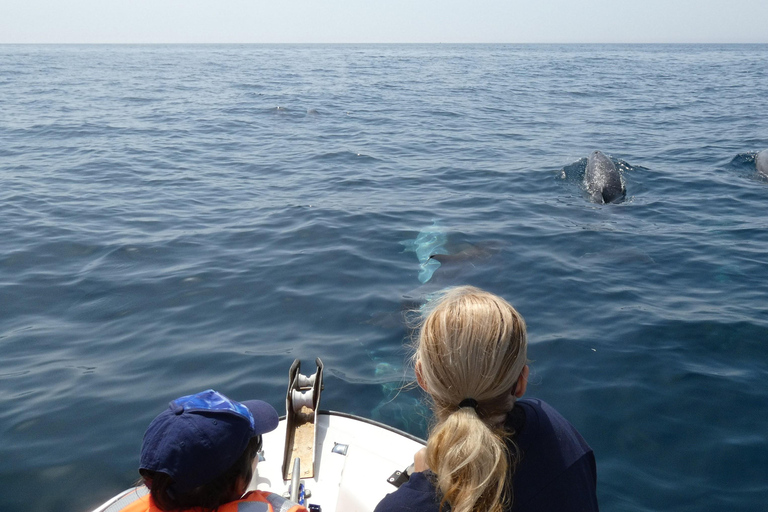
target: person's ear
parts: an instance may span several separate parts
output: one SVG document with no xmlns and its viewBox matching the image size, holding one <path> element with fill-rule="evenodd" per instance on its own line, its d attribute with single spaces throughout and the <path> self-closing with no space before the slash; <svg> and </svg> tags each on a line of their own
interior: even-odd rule
<svg viewBox="0 0 768 512">
<path fill-rule="evenodd" d="M 421 362 L 416 360 L 415 367 L 415 371 L 417 382 L 422 389 L 426 392 L 428 391 L 424 378 L 423 378 Z"/>
<path fill-rule="evenodd" d="M 521 398 L 525 393 L 527 386 L 528 378 L 530 371 L 529 366 L 525 365 L 519 377 L 515 387 L 515 393 L 514 393 L 517 398 Z"/>
</svg>

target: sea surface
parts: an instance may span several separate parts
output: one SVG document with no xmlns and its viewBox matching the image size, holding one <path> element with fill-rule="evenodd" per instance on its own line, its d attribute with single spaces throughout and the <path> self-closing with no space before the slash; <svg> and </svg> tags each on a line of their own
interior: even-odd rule
<svg viewBox="0 0 768 512">
<path fill-rule="evenodd" d="M 420 391 L 409 386 L 409 333 L 402 316 L 444 286 L 472 284 L 503 295 L 528 321 L 532 375 L 528 394 L 548 401 L 577 427 L 596 452 L 600 506 L 605 511 L 764 511 L 768 498 L 768 181 L 755 170 L 755 152 L 768 148 L 768 45 L 410 45 L 140 46 L 0 46 L 0 511 L 85 512 L 135 482 L 143 430 L 172 398 L 212 387 L 236 399 L 263 398 L 283 411 L 289 364 L 298 357 L 309 370 L 319 356 L 327 369 L 321 408 L 359 414 L 425 437 L 429 413 Z M 628 195 L 622 202 L 593 204 L 582 183 L 586 158 L 595 149 L 608 154 L 620 168 Z M 425 274 L 414 241 L 431 251 L 455 256 Z"/>
</svg>

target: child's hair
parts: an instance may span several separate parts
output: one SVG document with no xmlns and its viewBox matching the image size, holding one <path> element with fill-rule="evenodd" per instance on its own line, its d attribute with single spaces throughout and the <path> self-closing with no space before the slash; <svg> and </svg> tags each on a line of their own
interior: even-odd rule
<svg viewBox="0 0 768 512">
<path fill-rule="evenodd" d="M 188 492 L 182 493 L 174 491 L 174 481 L 170 476 L 162 472 L 140 469 L 140 473 L 144 484 L 149 488 L 151 496 L 156 506 L 166 512 L 196 508 L 203 510 L 213 510 L 226 503 L 239 499 L 242 493 L 239 487 L 244 481 L 247 486 L 253 475 L 253 462 L 261 446 L 261 435 L 252 438 L 242 454 L 231 467 L 215 479 Z"/>
<path fill-rule="evenodd" d="M 442 497 L 441 508 L 447 502 L 453 512 L 501 512 L 505 505 L 511 504 L 511 487 L 508 483 L 509 466 L 515 463 L 517 453 L 509 454 L 503 429 L 491 424 L 491 419 L 501 417 L 513 407 L 516 384 L 526 364 L 527 343 L 525 322 L 518 312 L 502 298 L 474 287 L 465 286 L 451 289 L 429 304 L 430 309 L 420 329 L 414 360 L 417 371 L 433 401 L 436 422 L 430 431 L 427 447 L 427 463 L 437 477 L 437 486 Z"/>
</svg>

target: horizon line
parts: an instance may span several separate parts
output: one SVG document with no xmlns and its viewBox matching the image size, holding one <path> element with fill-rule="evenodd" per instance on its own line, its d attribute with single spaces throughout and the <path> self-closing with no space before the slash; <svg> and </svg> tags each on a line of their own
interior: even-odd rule
<svg viewBox="0 0 768 512">
<path fill-rule="evenodd" d="M 128 45 L 633 45 L 637 46 L 646 45 L 768 45 L 768 41 L 764 42 L 663 42 L 626 42 L 569 42 L 565 41 L 539 42 L 181 42 L 177 41 L 171 42 L 47 42 L 6 42 L 0 41 L 0 45 Z"/>
</svg>

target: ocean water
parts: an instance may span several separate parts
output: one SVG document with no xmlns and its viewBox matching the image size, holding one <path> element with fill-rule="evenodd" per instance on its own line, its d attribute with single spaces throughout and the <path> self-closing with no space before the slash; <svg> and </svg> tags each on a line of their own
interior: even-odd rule
<svg viewBox="0 0 768 512">
<path fill-rule="evenodd" d="M 327 372 L 322 407 L 371 417 L 423 437 L 429 414 L 416 388 L 398 389 L 410 379 L 408 337 L 402 314 L 445 285 L 472 284 L 505 296 L 528 320 L 532 376 L 528 394 L 547 400 L 573 422 L 596 451 L 601 509 L 608 511 L 765 511 L 768 492 L 768 179 L 755 171 L 754 154 L 768 147 L 768 46 L 432 45 L 309 46 L 0 46 L 0 511 L 86 511 L 135 482 L 142 434 L 149 421 L 177 396 L 212 387 L 237 399 L 263 398 L 282 410 L 290 362 L 323 358 Z M 582 184 L 585 158 L 598 148 L 618 163 L 628 193 L 624 201 L 606 205 L 591 203 Z M 454 256 L 437 268 L 413 249 L 419 246 Z"/>
</svg>

